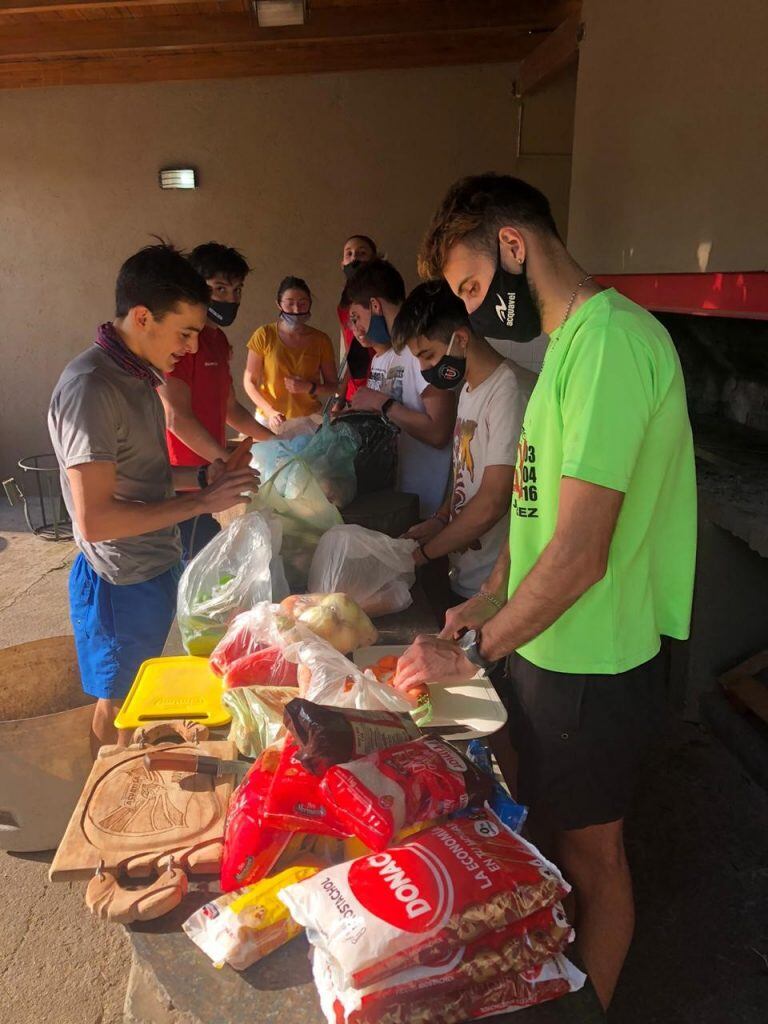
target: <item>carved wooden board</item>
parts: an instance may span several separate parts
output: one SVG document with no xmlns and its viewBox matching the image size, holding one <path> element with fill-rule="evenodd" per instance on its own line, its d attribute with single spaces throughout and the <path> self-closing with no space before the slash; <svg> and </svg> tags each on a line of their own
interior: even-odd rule
<svg viewBox="0 0 768 1024">
<path fill-rule="evenodd" d="M 233 776 L 218 778 L 192 773 L 151 771 L 144 766 L 144 755 L 150 750 L 192 751 L 224 759 L 236 758 L 236 747 L 229 741 L 206 741 L 198 743 L 162 743 L 143 747 L 133 746 L 99 759 L 95 762 L 53 861 L 49 874 L 51 881 L 90 877 L 102 862 L 104 871 L 116 874 L 122 871 L 132 877 L 147 877 L 163 867 L 169 854 L 173 854 L 175 863 L 193 873 L 208 873 L 216 870 L 220 861 L 225 817 L 234 782 Z"/>
</svg>

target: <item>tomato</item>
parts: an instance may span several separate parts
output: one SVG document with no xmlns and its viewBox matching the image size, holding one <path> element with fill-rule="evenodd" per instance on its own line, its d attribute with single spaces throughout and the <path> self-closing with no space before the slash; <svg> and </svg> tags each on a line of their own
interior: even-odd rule
<svg viewBox="0 0 768 1024">
<path fill-rule="evenodd" d="M 224 678 L 224 687 L 229 688 L 253 685 L 298 686 L 297 666 L 285 660 L 279 648 L 275 647 L 268 647 L 240 658 L 229 665 Z"/>
</svg>

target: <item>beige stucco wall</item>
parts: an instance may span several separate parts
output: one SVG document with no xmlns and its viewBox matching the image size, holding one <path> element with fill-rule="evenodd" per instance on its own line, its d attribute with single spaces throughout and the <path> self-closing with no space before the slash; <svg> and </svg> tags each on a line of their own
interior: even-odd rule
<svg viewBox="0 0 768 1024">
<path fill-rule="evenodd" d="M 95 326 L 112 315 L 112 290 L 119 263 L 157 233 L 187 248 L 212 238 L 241 248 L 253 267 L 240 316 L 228 334 L 235 348 L 236 380 L 244 364 L 244 343 L 253 328 L 273 315 L 274 288 L 285 273 L 304 275 L 317 295 L 314 324 L 337 335 L 334 309 L 343 281 L 338 265 L 340 244 L 351 230 L 373 234 L 412 284 L 415 280 L 415 248 L 433 208 L 450 181 L 467 172 L 515 169 L 516 109 L 511 95 L 515 66 L 495 65 L 422 70 L 211 82 L 0 92 L 0 468 L 6 474 L 17 457 L 49 448 L 44 420 L 49 394 L 63 365 L 92 339 Z M 569 158 L 546 155 L 569 150 L 573 82 L 568 77 L 546 90 L 526 118 L 526 136 L 548 139 L 544 155 L 523 159 L 520 170 L 549 191 L 561 225 L 567 222 Z M 162 192 L 157 185 L 157 170 L 164 165 L 197 165 L 202 187 L 196 192 Z"/>
<path fill-rule="evenodd" d="M 768 75 L 767 71 L 768 5 L 765 0 L 747 0 L 731 5 L 698 0 L 585 0 L 583 10 L 586 32 L 580 50 L 570 208 L 569 242 L 576 256 L 593 271 L 618 272 L 753 270 L 768 267 Z"/>
</svg>

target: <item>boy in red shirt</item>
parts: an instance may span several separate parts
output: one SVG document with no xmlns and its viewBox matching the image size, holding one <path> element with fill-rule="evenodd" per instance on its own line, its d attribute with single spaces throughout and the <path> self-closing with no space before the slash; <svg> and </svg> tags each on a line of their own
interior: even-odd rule
<svg viewBox="0 0 768 1024">
<path fill-rule="evenodd" d="M 166 377 L 166 384 L 157 389 L 166 413 L 168 448 L 171 464 L 176 467 L 205 466 L 218 459 L 227 459 L 226 426 L 258 440 L 272 438 L 271 432 L 260 424 L 236 398 L 230 370 L 231 347 L 222 329 L 231 325 L 236 317 L 241 298 L 244 281 L 250 269 L 244 257 L 235 249 L 213 242 L 195 247 L 188 260 L 212 290 L 205 325 L 200 334 L 197 351 L 183 357 Z M 205 514 L 179 524 L 184 560 L 191 559 L 220 529 L 211 515 Z"/>
</svg>

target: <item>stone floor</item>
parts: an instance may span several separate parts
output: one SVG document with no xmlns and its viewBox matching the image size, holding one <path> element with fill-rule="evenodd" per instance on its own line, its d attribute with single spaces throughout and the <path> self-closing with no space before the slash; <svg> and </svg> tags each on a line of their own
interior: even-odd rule
<svg viewBox="0 0 768 1024">
<path fill-rule="evenodd" d="M 723 747 L 699 726 L 674 722 L 647 767 L 628 824 L 628 846 L 635 879 L 638 914 L 637 934 L 609 1017 L 610 1024 L 766 1024 L 768 1012 L 768 795 L 754 784 Z M 0 852 L 0 893 L 3 911 L 0 933 L 0 1022 L 10 1024 L 120 1024 L 129 964 L 128 947 L 121 928 L 98 924 L 84 909 L 82 883 L 49 885 L 46 874 L 51 854 L 17 855 Z M 28 535 L 17 512 L 0 508 L 0 647 L 69 631 L 66 598 L 67 569 L 73 555 L 72 545 L 46 543 Z"/>
</svg>

